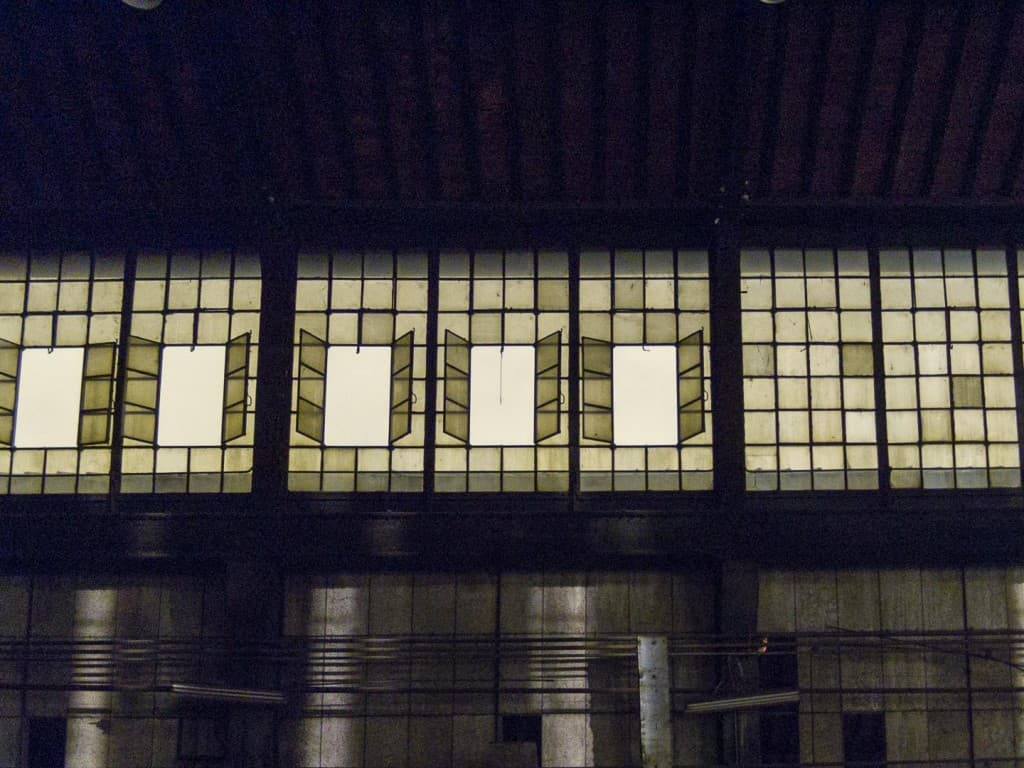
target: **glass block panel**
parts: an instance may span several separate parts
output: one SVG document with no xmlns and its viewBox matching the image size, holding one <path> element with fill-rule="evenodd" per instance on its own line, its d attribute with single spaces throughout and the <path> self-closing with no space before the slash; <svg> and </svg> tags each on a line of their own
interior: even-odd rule
<svg viewBox="0 0 1024 768">
<path fill-rule="evenodd" d="M 877 445 L 873 380 L 876 367 L 872 344 L 867 253 L 859 251 L 771 249 L 744 251 L 741 257 L 744 397 L 747 490 L 823 490 L 877 487 Z"/>
<path fill-rule="evenodd" d="M 880 254 L 884 361 L 891 486 L 898 488 L 1000 487 L 1020 485 L 1018 441 L 1009 318 L 1008 279 L 1003 250 L 937 249 L 887 249 Z"/>
</svg>

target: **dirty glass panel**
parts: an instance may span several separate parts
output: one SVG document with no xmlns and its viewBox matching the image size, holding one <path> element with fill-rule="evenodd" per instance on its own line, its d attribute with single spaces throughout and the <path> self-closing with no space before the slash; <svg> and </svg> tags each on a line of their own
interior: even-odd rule
<svg viewBox="0 0 1024 768">
<path fill-rule="evenodd" d="M 122 308 L 124 261 L 123 254 L 69 251 L 61 252 L 0 252 L 0 493 L 106 493 L 109 489 L 111 421 L 113 409 L 114 379 Z M 51 368 L 68 363 L 68 368 L 54 372 L 62 380 L 72 376 L 77 383 L 65 390 L 75 403 L 63 402 L 37 424 L 33 409 L 25 407 L 20 421 L 17 413 L 19 361 L 25 350 Z M 19 430 L 26 438 L 24 443 L 15 432 Z"/>
<path fill-rule="evenodd" d="M 870 288 L 866 250 L 799 249 L 749 250 L 741 253 L 741 289 L 747 489 L 754 490 L 806 490 L 870 489 L 878 487 L 874 387 L 875 363 L 872 352 Z"/>
<path fill-rule="evenodd" d="M 390 407 L 391 411 L 389 430 L 389 445 L 412 432 L 413 376 L 414 331 L 410 331 L 394 342 L 392 346 Z"/>
<path fill-rule="evenodd" d="M 708 256 L 705 250 L 669 249 L 590 249 L 580 253 L 580 296 L 581 414 L 580 484 L 583 491 L 646 491 L 711 490 L 712 484 L 711 422 L 709 372 L 709 287 Z M 664 419 L 651 416 L 663 400 L 668 404 Z"/>
<path fill-rule="evenodd" d="M 534 436 L 535 442 L 540 442 L 557 434 L 560 426 L 561 410 L 561 330 L 539 340 L 535 346 L 535 411 Z"/>
<path fill-rule="evenodd" d="M 1020 483 L 1019 460 L 1006 257 L 1003 249 L 913 249 L 886 249 L 879 252 L 889 461 L 893 488 L 1019 487 Z"/>
<path fill-rule="evenodd" d="M 568 491 L 568 428 L 566 415 L 568 350 L 561 342 L 568 327 L 568 255 L 562 251 L 510 250 L 441 252 L 439 261 L 438 366 L 438 393 L 444 409 L 438 415 L 434 487 L 441 492 L 482 491 Z M 508 392 L 504 385 L 515 386 L 515 405 L 523 405 L 526 422 L 533 418 L 533 428 L 523 434 L 507 434 L 496 426 L 507 414 L 491 400 L 491 390 Z M 468 394 L 473 391 L 488 393 L 488 397 L 474 404 Z M 455 357 L 467 352 L 466 367 L 455 364 Z M 521 375 L 531 377 L 519 387 L 513 384 Z M 485 361 L 469 370 L 468 359 Z M 466 411 L 465 429 L 461 427 L 461 407 Z M 510 409 L 513 398 L 505 397 L 504 410 Z M 473 435 L 488 445 L 473 445 Z"/>
<path fill-rule="evenodd" d="M 296 491 L 418 491 L 423 489 L 423 460 L 427 309 L 427 254 L 409 251 L 348 251 L 324 249 L 300 253 L 296 294 L 295 357 L 292 431 L 289 462 L 289 488 Z M 351 406 L 357 399 L 370 405 L 356 413 Z"/>
<path fill-rule="evenodd" d="M 228 342 L 225 358 L 223 416 L 222 425 L 222 441 L 226 443 L 236 439 L 245 434 L 247 423 L 247 377 L 250 340 L 250 334 L 246 333 L 233 338 Z"/>
<path fill-rule="evenodd" d="M 261 283 L 258 256 L 241 251 L 213 250 L 146 250 L 137 254 L 126 392 L 121 490 L 130 493 L 171 492 L 247 492 L 251 489 L 253 433 Z M 217 357 L 215 370 L 196 371 L 202 382 L 194 399 L 183 397 L 189 367 Z"/>
</svg>

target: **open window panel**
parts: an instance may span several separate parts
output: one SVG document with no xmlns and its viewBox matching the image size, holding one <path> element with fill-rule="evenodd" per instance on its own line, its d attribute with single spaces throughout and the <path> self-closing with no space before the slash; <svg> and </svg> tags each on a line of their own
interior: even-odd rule
<svg viewBox="0 0 1024 768">
<path fill-rule="evenodd" d="M 624 447 L 647 446 L 678 446 L 705 431 L 703 328 L 686 336 L 674 345 L 612 345 L 609 341 L 586 337 L 582 339 L 583 402 L 582 429 L 584 438 Z"/>
<path fill-rule="evenodd" d="M 220 446 L 245 435 L 249 408 L 247 389 L 250 348 L 250 333 L 244 333 L 229 340 L 226 345 L 163 345 L 156 341 L 136 336 L 129 337 L 126 368 L 124 435 L 128 439 L 163 447 L 205 447 Z"/>
<path fill-rule="evenodd" d="M 116 352 L 115 344 L 99 344 L 82 347 L 24 347 L 0 338 L 0 444 L 18 449 L 74 448 L 109 444 Z"/>
<path fill-rule="evenodd" d="M 562 401 L 561 388 L 561 330 L 548 334 L 532 345 L 474 345 L 447 329 L 445 353 L 445 389 L 443 426 L 446 434 L 472 446 L 530 446 L 558 435 L 561 430 Z"/>
<path fill-rule="evenodd" d="M 300 330 L 296 431 L 323 446 L 336 447 L 389 447 L 412 432 L 412 411 L 415 400 L 413 389 L 413 371 L 414 331 L 408 331 L 389 345 L 333 345 L 305 330 Z"/>
</svg>

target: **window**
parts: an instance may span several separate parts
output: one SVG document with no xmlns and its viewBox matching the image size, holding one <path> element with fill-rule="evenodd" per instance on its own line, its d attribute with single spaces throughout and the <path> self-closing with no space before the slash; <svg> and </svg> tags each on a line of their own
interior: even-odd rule
<svg viewBox="0 0 1024 768">
<path fill-rule="evenodd" d="M 30 718 L 28 722 L 28 753 L 27 768 L 52 768 L 65 765 L 65 756 L 67 736 L 67 721 L 63 718 Z"/>
<path fill-rule="evenodd" d="M 712 487 L 711 428 L 709 370 L 709 293 L 707 255 L 704 251 L 618 251 L 588 251 L 581 254 L 580 306 L 581 400 L 581 489 L 585 491 L 634 490 L 708 490 Z"/>
<path fill-rule="evenodd" d="M 418 491 L 423 489 L 423 465 L 427 307 L 427 259 L 424 253 L 384 252 L 379 253 L 323 252 L 300 254 L 296 304 L 296 345 L 289 478 L 290 490 L 329 491 Z"/>
<path fill-rule="evenodd" d="M 886 742 L 885 715 L 881 712 L 863 712 L 859 713 L 843 713 L 842 721 L 844 766 L 848 768 L 883 768 L 886 764 Z"/>
<path fill-rule="evenodd" d="M 880 253 L 881 290 L 889 462 L 893 488 L 1009 487 L 1021 485 L 1010 327 L 1007 266 L 1003 250 L 906 250 L 885 250 Z"/>
<path fill-rule="evenodd" d="M 110 452 L 115 370 L 122 309 L 124 260 L 122 255 L 68 252 L 60 254 L 6 254 L 0 257 L 0 493 L 103 493 L 109 490 Z"/>
<path fill-rule="evenodd" d="M 741 254 L 741 304 L 743 312 L 743 360 L 747 486 L 749 490 L 862 489 L 878 487 L 870 285 L 866 251 L 798 250 L 747 250 Z"/>
<path fill-rule="evenodd" d="M 248 492 L 251 482 L 256 356 L 260 294 L 259 263 L 254 256 L 218 251 L 202 252 L 181 251 L 170 253 L 147 252 L 138 255 L 130 331 L 126 353 L 126 372 L 122 490 L 129 492 Z"/>
<path fill-rule="evenodd" d="M 568 440 L 565 407 L 567 391 L 567 350 L 562 342 L 568 327 L 568 256 L 563 252 L 508 251 L 440 254 L 438 333 L 438 401 L 435 488 L 439 491 L 568 491 Z"/>
</svg>

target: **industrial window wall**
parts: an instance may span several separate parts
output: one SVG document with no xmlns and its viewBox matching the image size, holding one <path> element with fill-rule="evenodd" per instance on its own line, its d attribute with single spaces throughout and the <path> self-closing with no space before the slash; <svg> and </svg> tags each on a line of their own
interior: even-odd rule
<svg viewBox="0 0 1024 768">
<path fill-rule="evenodd" d="M 258 257 L 227 251 L 141 252 L 137 258 L 130 329 L 126 353 L 127 376 L 124 397 L 122 488 L 123 492 L 248 492 L 251 486 L 255 380 L 261 286 Z"/>
<path fill-rule="evenodd" d="M 712 484 L 709 345 L 710 339 L 708 256 L 706 251 L 672 251 L 606 250 L 581 253 L 579 303 L 581 394 L 580 488 L 584 491 L 711 490 Z"/>
<path fill-rule="evenodd" d="M 436 416 L 435 490 L 440 491 L 565 491 L 569 490 L 567 401 L 568 383 L 569 266 L 567 253 L 527 251 L 440 253 L 437 324 L 438 406 Z"/>
<path fill-rule="evenodd" d="M 293 366 L 293 412 L 289 468 L 289 489 L 297 491 L 419 491 L 423 490 L 425 388 L 428 282 L 426 253 L 378 253 L 322 252 L 300 254 L 296 298 L 295 351 Z"/>
<path fill-rule="evenodd" d="M 709 254 L 695 249 L 594 249 L 571 256 L 565 251 L 317 252 L 301 255 L 297 274 L 288 488 L 309 492 L 706 491 L 714 486 Z M 747 249 L 740 254 L 741 343 L 729 359 L 742 373 L 744 407 L 726 415 L 743 422 L 745 471 L 747 491 L 774 491 L 1021 487 L 1018 395 L 1023 360 L 1019 271 L 1003 249 Z M 0 490 L 4 493 L 247 492 L 251 486 L 261 279 L 256 255 L 211 250 L 112 254 L 8 254 L 0 266 Z"/>
<path fill-rule="evenodd" d="M 867 251 L 789 250 L 745 250 L 741 262 L 741 286 L 747 487 L 752 490 L 863 489 L 878 488 L 878 472 L 870 284 Z"/>
<path fill-rule="evenodd" d="M 107 493 L 110 486 L 111 434 L 117 342 L 120 334 L 125 261 L 122 255 L 110 253 L 69 252 L 0 254 L 0 493 Z"/>
</svg>

